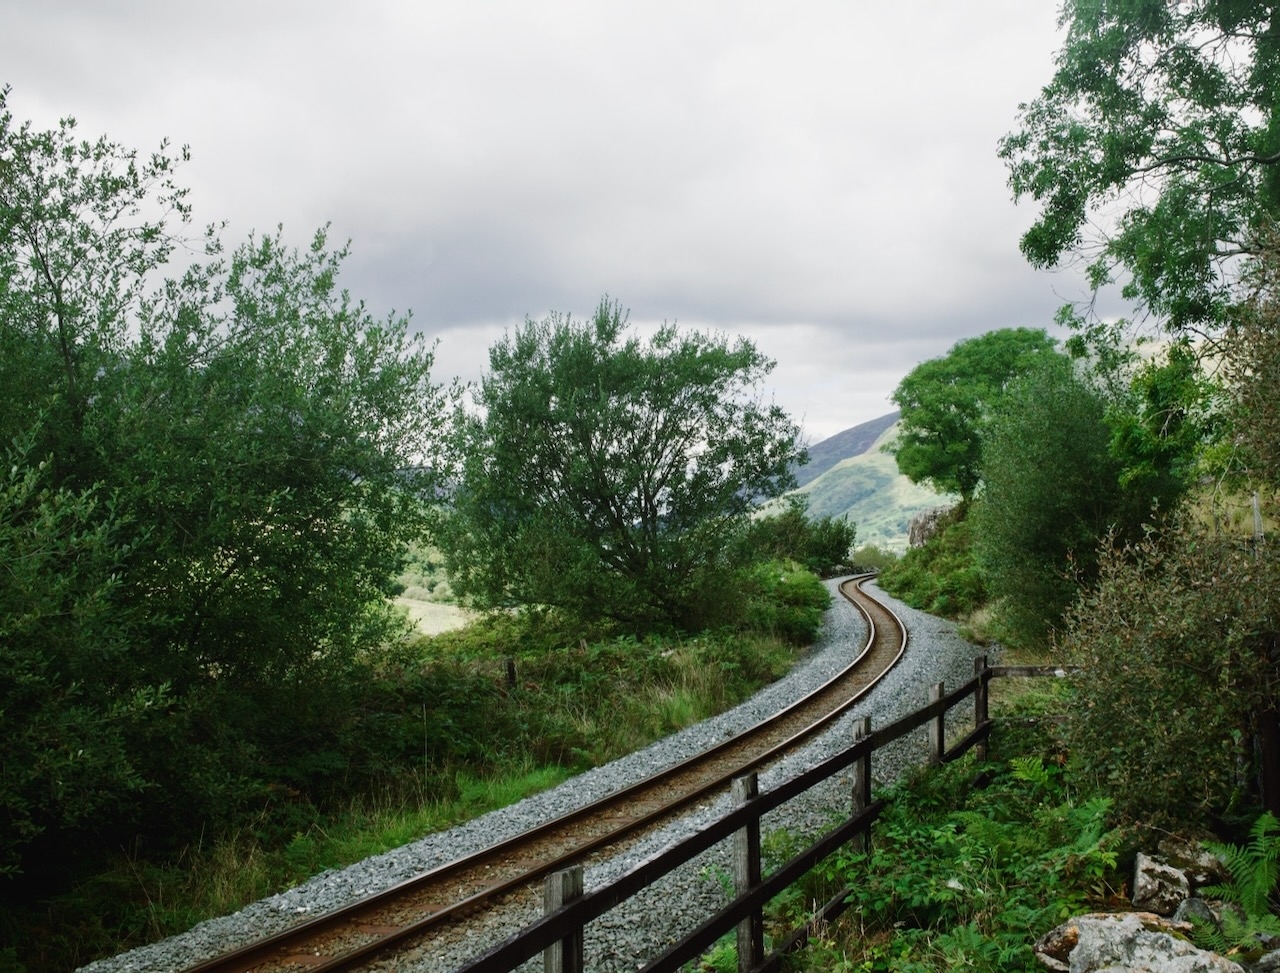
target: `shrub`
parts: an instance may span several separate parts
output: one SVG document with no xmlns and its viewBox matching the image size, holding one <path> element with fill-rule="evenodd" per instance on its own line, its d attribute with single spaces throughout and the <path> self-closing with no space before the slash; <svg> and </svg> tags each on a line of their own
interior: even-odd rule
<svg viewBox="0 0 1280 973">
<path fill-rule="evenodd" d="M 851 566 L 855 572 L 870 571 L 883 571 L 890 568 L 898 563 L 902 556 L 896 552 L 881 548 L 873 544 L 868 544 L 854 551 L 851 557 Z"/>
<path fill-rule="evenodd" d="M 788 495 L 781 510 L 752 521 L 747 525 L 738 547 L 738 556 L 745 560 L 793 560 L 818 575 L 827 576 L 846 568 L 849 563 L 851 550 L 856 538 L 856 526 L 843 517 L 836 518 L 829 515 L 813 520 L 808 515 L 808 495 L 794 493 Z"/>
<path fill-rule="evenodd" d="M 1280 627 L 1280 579 L 1275 556 L 1190 525 L 1177 525 L 1161 536 L 1151 536 L 1132 548 L 1103 556 L 1099 586 L 1082 598 L 1068 615 L 1062 643 L 1069 659 L 1085 668 L 1076 679 L 1079 716 L 1070 727 L 1076 764 L 1097 785 L 1112 791 L 1123 815 L 1159 825 L 1205 822 L 1239 804 L 1247 781 L 1241 765 L 1252 753 L 1246 738 L 1272 706 L 1278 689 L 1276 663 L 1270 659 Z"/>
<path fill-rule="evenodd" d="M 952 523 L 922 547 L 910 549 L 895 563 L 888 565 L 882 570 L 879 581 L 885 590 L 916 608 L 946 617 L 955 618 L 971 613 L 986 602 L 987 595 L 982 572 L 975 559 L 972 548 L 970 522 L 966 517 Z"/>
<path fill-rule="evenodd" d="M 755 566 L 744 580 L 746 603 L 742 627 L 746 630 L 774 636 L 788 643 L 802 645 L 809 644 L 817 637 L 824 613 L 830 604 L 830 594 L 816 575 L 791 563 L 772 561 Z"/>
</svg>

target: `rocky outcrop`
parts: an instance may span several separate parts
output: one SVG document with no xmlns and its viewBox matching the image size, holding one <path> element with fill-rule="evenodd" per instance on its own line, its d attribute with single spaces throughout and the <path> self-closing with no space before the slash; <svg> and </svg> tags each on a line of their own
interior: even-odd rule
<svg viewBox="0 0 1280 973">
<path fill-rule="evenodd" d="M 1246 973 L 1242 966 L 1222 956 L 1196 947 L 1186 938 L 1191 930 L 1190 924 L 1173 922 L 1152 913 L 1134 912 L 1115 914 L 1090 914 L 1074 918 L 1051 931 L 1038 941 L 1035 948 L 1037 957 L 1048 969 L 1062 973 L 1211 973 Z"/>
<path fill-rule="evenodd" d="M 1136 857 L 1132 901 L 1135 908 L 1141 911 L 1156 913 L 1162 916 L 1172 916 L 1179 906 L 1190 897 L 1190 883 L 1186 874 L 1172 865 L 1139 852 Z"/>
<path fill-rule="evenodd" d="M 921 547 L 953 521 L 957 506 L 938 506 L 921 512 L 911 519 L 908 526 L 908 543 L 911 548 Z"/>
<path fill-rule="evenodd" d="M 1182 871 L 1193 889 L 1207 885 L 1228 883 L 1231 876 L 1221 861 L 1201 845 L 1178 836 L 1171 835 L 1164 838 L 1158 844 L 1158 859 Z"/>
<path fill-rule="evenodd" d="M 1195 921 L 1219 926 L 1224 903 L 1194 897 L 1196 888 L 1229 880 L 1220 861 L 1194 843 L 1169 837 L 1159 844 L 1159 855 L 1138 854 L 1135 860 L 1132 901 L 1136 912 L 1109 914 L 1096 913 L 1072 918 L 1041 938 L 1035 946 L 1036 956 L 1045 967 L 1058 973 L 1257 973 L 1280 973 L 1280 949 L 1267 937 L 1260 937 L 1251 951 L 1226 957 L 1197 947 L 1191 941 Z"/>
</svg>

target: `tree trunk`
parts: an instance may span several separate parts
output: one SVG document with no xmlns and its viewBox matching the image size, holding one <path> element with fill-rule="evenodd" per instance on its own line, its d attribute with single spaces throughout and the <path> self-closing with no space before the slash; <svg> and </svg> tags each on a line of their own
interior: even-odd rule
<svg viewBox="0 0 1280 973">
<path fill-rule="evenodd" d="M 1280 710 L 1271 709 L 1258 714 L 1256 721 L 1255 739 L 1256 743 L 1262 806 L 1280 818 Z"/>
</svg>

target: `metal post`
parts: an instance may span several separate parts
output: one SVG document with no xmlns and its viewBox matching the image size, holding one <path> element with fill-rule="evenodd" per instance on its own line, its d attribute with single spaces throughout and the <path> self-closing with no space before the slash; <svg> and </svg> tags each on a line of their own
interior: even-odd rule
<svg viewBox="0 0 1280 973">
<path fill-rule="evenodd" d="M 544 885 L 544 913 L 548 914 L 581 897 L 584 889 L 584 873 L 582 865 L 577 865 L 552 874 L 546 878 Z M 545 950 L 543 956 L 545 973 L 584 973 L 584 949 L 583 930 L 579 928 Z"/>
<path fill-rule="evenodd" d="M 741 896 L 759 884 L 761 879 L 760 822 L 757 817 L 734 834 L 733 853 L 733 876 L 736 895 Z M 738 965 L 740 973 L 746 973 L 760 963 L 764 956 L 763 919 L 762 909 L 757 908 L 737 926 L 737 943 Z M 756 772 L 732 779 L 732 794 L 735 805 L 742 807 L 758 795 L 758 782 Z"/>
</svg>

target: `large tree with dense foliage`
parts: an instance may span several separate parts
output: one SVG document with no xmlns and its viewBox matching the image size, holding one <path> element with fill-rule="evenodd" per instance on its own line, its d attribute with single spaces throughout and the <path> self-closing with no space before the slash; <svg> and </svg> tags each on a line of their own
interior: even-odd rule
<svg viewBox="0 0 1280 973">
<path fill-rule="evenodd" d="M 1072 727 L 1077 765 L 1116 795 L 1120 810 L 1137 821 L 1206 824 L 1247 801 L 1256 766 L 1266 807 L 1280 813 L 1280 716 L 1275 705 L 1280 684 L 1280 565 L 1273 545 L 1215 521 L 1210 525 L 1191 510 L 1163 524 L 1147 536 L 1103 553 L 1099 580 L 1068 614 L 1060 645 L 1085 668 L 1075 681 L 1080 704 Z M 1222 363 L 1231 404 L 1232 435 L 1214 446 L 1232 453 L 1227 467 L 1259 490 L 1265 505 L 1280 489 L 1280 413 L 1275 392 L 1280 375 L 1280 307 L 1276 299 L 1280 260 L 1268 246 L 1254 263 L 1248 280 L 1255 290 L 1232 314 Z M 1187 455 L 1182 443 L 1203 423 L 1185 409 L 1200 400 L 1201 381 L 1180 361 L 1173 361 L 1171 372 L 1142 385 L 1149 400 L 1167 403 L 1174 440 L 1173 455 Z M 1195 766 L 1193 787 L 1184 769 Z"/>
<path fill-rule="evenodd" d="M 1019 128 L 1000 145 L 1015 196 L 1029 196 L 1042 205 L 1041 213 L 1021 241 L 1024 254 L 1037 267 L 1052 267 L 1068 256 L 1084 259 L 1094 287 L 1121 280 L 1126 296 L 1139 302 L 1174 330 L 1218 328 L 1239 298 L 1237 284 L 1242 255 L 1257 254 L 1262 236 L 1280 213 L 1280 16 L 1275 4 L 1253 0 L 1193 0 L 1179 3 L 1145 0 L 1065 0 L 1060 18 L 1067 31 L 1054 76 L 1037 99 L 1022 106 Z"/>
<path fill-rule="evenodd" d="M 990 589 L 1000 599 L 1002 620 L 1013 633 L 1026 642 L 1042 640 L 1076 596 L 1080 582 L 1095 576 L 1097 546 L 1125 512 L 1119 481 L 1120 468 L 1110 451 L 1111 434 L 1105 420 L 1106 402 L 1101 394 L 1077 374 L 1073 360 L 1055 353 L 1041 359 L 1036 367 L 1010 385 L 996 407 L 986 433 L 983 454 L 981 500 L 975 512 L 975 547 Z"/>
<path fill-rule="evenodd" d="M 376 320 L 336 285 L 342 257 L 320 234 L 302 251 L 287 247 L 279 233 L 252 238 L 225 258 L 211 229 L 202 256 L 185 253 L 179 271 L 169 270 L 190 210 L 173 174 L 181 159 L 164 148 L 146 159 L 108 139 L 81 140 L 69 119 L 48 132 L 15 123 L 0 96 L 0 388 L 0 640 L 0 701 L 8 747 L 0 774 L 0 869 L 16 866 L 27 843 L 43 833 L 50 846 L 80 829 L 107 831 L 158 821 L 157 833 L 172 832 L 176 822 L 216 821 L 277 785 L 302 786 L 347 770 L 336 740 L 347 721 L 341 709 L 368 652 L 398 629 L 385 604 L 402 550 L 423 529 L 432 455 L 446 411 L 443 392 L 428 378 L 433 356 L 400 317 Z"/>
<path fill-rule="evenodd" d="M 773 366 L 750 342 L 662 326 L 647 343 L 631 333 L 621 306 L 605 299 L 586 322 L 559 315 L 528 322 L 490 349 L 490 369 L 476 392 L 478 410 L 460 424 L 462 469 L 445 535 L 454 586 L 484 605 L 537 604 L 557 606 L 585 616 L 613 618 L 636 628 L 667 624 L 694 629 L 718 617 L 730 546 L 757 500 L 774 496 L 795 483 L 790 469 L 803 458 L 798 429 L 779 406 L 761 401 L 759 384 Z"/>
<path fill-rule="evenodd" d="M 892 449 L 901 472 L 915 483 L 926 483 L 943 493 L 957 493 L 967 500 L 972 497 L 981 480 L 982 434 L 991 406 L 1012 379 L 1028 370 L 1041 355 L 1052 352 L 1055 342 L 1041 329 L 1018 328 L 997 330 L 956 343 L 945 356 L 923 362 L 908 373 L 895 390 L 891 398 L 901 411 L 900 434 Z"/>
<path fill-rule="evenodd" d="M 1083 260 L 1094 288 L 1117 281 L 1125 295 L 1175 333 L 1226 337 L 1215 345 L 1236 408 L 1227 416 L 1213 414 L 1215 393 L 1188 366 L 1192 346 L 1176 346 L 1166 363 L 1139 380 L 1144 407 L 1113 426 L 1113 452 L 1124 461 L 1126 486 L 1138 483 L 1175 498 L 1194 471 L 1195 449 L 1214 437 L 1212 465 L 1239 484 L 1275 489 L 1277 341 L 1274 328 L 1275 224 L 1280 208 L 1280 13 L 1274 3 L 1213 0 L 1173 3 L 1136 0 L 1066 0 L 1061 18 L 1068 31 L 1053 77 L 1001 145 L 1015 195 L 1035 199 L 1043 208 L 1021 245 L 1034 265 L 1050 268 L 1068 257 Z M 1251 728 L 1263 759 L 1269 805 L 1280 808 L 1280 729 L 1274 707 L 1276 645 L 1275 564 L 1269 545 L 1249 549 L 1242 538 L 1203 529 L 1192 519 L 1127 551 L 1106 554 L 1101 584 L 1072 616 L 1067 637 L 1088 663 L 1082 740 L 1093 769 L 1109 779 L 1139 773 L 1141 787 L 1125 786 L 1135 816 L 1202 817 L 1223 811 L 1238 780 L 1236 735 Z M 1066 317 L 1093 337 L 1123 331 L 1067 309 Z M 1182 773 L 1190 753 L 1201 788 L 1188 793 Z"/>
</svg>

